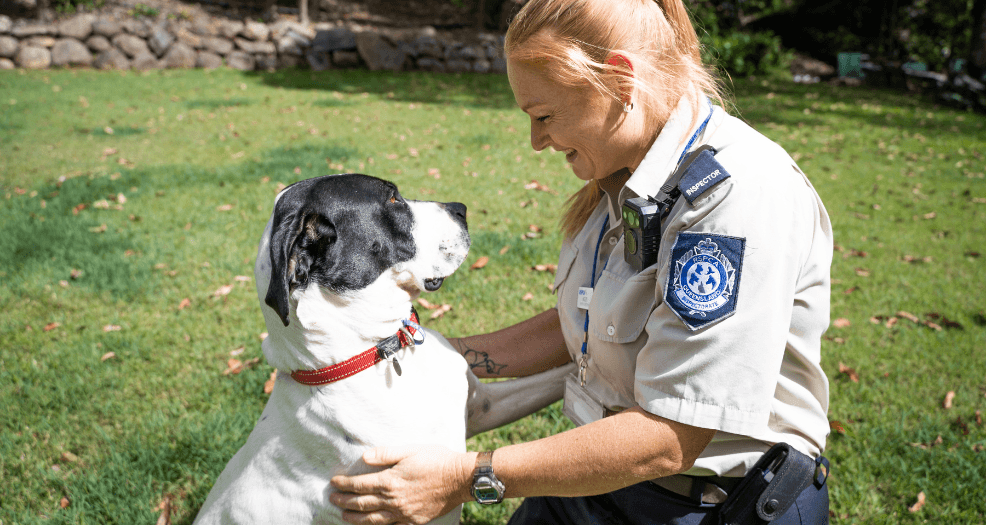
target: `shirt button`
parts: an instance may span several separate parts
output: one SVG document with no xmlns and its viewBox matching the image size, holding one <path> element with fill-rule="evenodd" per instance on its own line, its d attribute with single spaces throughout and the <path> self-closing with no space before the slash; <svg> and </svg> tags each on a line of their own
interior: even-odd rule
<svg viewBox="0 0 986 525">
<path fill-rule="evenodd" d="M 619 240 L 615 237 L 610 237 L 609 242 L 609 244 L 615 246 L 615 245 L 618 241 Z"/>
<path fill-rule="evenodd" d="M 607 333 L 609 336 L 613 336 L 615 333 L 615 327 L 611 325 L 607 327 Z"/>
</svg>

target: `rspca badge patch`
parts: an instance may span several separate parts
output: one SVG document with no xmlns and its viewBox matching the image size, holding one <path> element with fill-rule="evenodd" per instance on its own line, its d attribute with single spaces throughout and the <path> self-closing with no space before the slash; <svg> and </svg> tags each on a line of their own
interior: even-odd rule
<svg viewBox="0 0 986 525">
<path fill-rule="evenodd" d="M 671 251 L 671 264 L 665 296 L 666 303 L 691 331 L 695 331 L 728 317 L 735 312 L 746 239 L 706 233 L 696 233 L 680 232 Z"/>
</svg>

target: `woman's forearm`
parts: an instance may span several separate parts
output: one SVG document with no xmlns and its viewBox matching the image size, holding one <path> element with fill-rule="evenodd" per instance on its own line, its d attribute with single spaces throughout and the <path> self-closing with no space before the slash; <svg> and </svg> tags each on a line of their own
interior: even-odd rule
<svg viewBox="0 0 986 525">
<path fill-rule="evenodd" d="M 482 334 L 468 337 L 448 339 L 449 341 L 467 361 L 475 374 L 479 377 L 517 377 L 531 375 L 566 363 L 571 360 L 565 345 L 557 310 L 552 308 L 525 321 L 488 334 Z"/>
</svg>

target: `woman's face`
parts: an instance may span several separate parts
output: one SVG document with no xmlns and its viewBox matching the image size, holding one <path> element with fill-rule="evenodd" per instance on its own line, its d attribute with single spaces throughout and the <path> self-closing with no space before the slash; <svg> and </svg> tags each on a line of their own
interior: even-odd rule
<svg viewBox="0 0 986 525">
<path fill-rule="evenodd" d="M 531 145 L 537 152 L 549 147 L 564 153 L 576 176 L 583 180 L 602 179 L 625 167 L 635 169 L 645 154 L 650 142 L 644 139 L 642 111 L 625 113 L 621 102 L 611 96 L 602 93 L 587 82 L 582 86 L 570 87 L 553 80 L 548 70 L 549 65 L 521 61 L 507 60 L 507 67 L 509 82 L 518 105 L 531 118 Z"/>
</svg>

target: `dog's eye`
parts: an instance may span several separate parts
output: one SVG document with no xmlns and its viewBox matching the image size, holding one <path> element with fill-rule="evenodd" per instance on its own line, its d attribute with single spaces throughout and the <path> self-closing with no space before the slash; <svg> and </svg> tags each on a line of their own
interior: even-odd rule
<svg viewBox="0 0 986 525">
<path fill-rule="evenodd" d="M 392 204 L 396 203 L 397 201 L 396 197 L 392 196 L 389 200 L 389 203 Z"/>
</svg>

